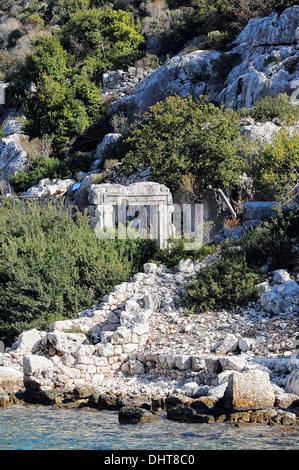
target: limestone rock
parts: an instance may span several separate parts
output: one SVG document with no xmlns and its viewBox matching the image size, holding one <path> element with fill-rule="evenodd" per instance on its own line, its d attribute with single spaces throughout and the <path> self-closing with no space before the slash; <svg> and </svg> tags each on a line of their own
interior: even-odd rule
<svg viewBox="0 0 299 470">
<path fill-rule="evenodd" d="M 10 140 L 2 149 L 0 156 L 0 180 L 4 181 L 8 186 L 10 176 L 18 173 L 27 169 L 28 167 L 28 161 L 27 154 L 17 139 L 15 140 Z M 4 140 L 2 138 L 2 143 Z"/>
<path fill-rule="evenodd" d="M 273 273 L 273 282 L 276 284 L 283 284 L 283 283 L 288 281 L 291 280 L 289 273 L 288 274 L 287 270 L 281 269 L 277 270 L 276 269 Z"/>
<path fill-rule="evenodd" d="M 225 354 L 231 351 L 234 351 L 238 346 L 238 339 L 235 335 L 231 334 L 229 334 L 223 339 L 222 343 L 217 346 L 215 350 L 216 350 L 217 353 L 221 354 Z"/>
<path fill-rule="evenodd" d="M 194 270 L 194 264 L 192 260 L 190 259 L 182 259 L 178 264 L 176 267 L 176 268 L 179 272 L 186 273 L 192 273 Z"/>
<path fill-rule="evenodd" d="M 19 134 L 17 135 L 23 134 L 22 124 L 20 120 L 14 119 L 9 119 L 9 120 L 5 122 L 5 124 L 3 128 L 3 131 L 6 136 L 9 136 L 13 134 Z"/>
<path fill-rule="evenodd" d="M 269 375 L 265 372 L 257 370 L 252 371 L 238 372 L 234 372 L 230 375 L 223 399 L 225 408 L 237 411 L 242 411 L 252 409 L 272 408 L 274 406 L 275 396 L 270 383 Z"/>
<path fill-rule="evenodd" d="M 121 134 L 115 133 L 109 133 L 108 135 L 107 133 L 101 143 L 97 146 L 96 152 L 94 156 L 95 160 L 92 165 L 91 168 L 92 170 L 98 168 L 102 160 L 103 156 L 103 152 L 106 146 L 110 145 L 111 143 L 115 142 L 120 138 Z"/>
<path fill-rule="evenodd" d="M 286 310 L 299 299 L 299 286 L 294 280 L 289 280 L 281 284 L 275 286 L 269 291 L 261 295 L 260 301 L 263 308 L 267 311 L 276 314 L 288 311 Z"/>
<path fill-rule="evenodd" d="M 75 351 L 80 345 L 86 341 L 86 336 L 82 333 L 69 333 L 57 331 L 55 332 L 50 332 L 46 334 L 42 341 L 42 345 L 49 350 L 53 351 L 53 355 L 57 354 L 61 355 L 65 353 L 69 353 Z"/>
<path fill-rule="evenodd" d="M 228 357 L 219 358 L 219 361 L 223 369 L 223 371 L 232 371 L 230 370 L 242 371 L 248 369 L 248 362 L 246 358 L 241 356 L 235 356 L 237 357 L 231 356 L 226 356 Z M 240 340 L 239 343 L 240 345 Z"/>
<path fill-rule="evenodd" d="M 7 388 L 7 390 L 13 390 L 18 388 L 23 385 L 23 373 L 14 368 L 10 367 L 0 367 L 0 387 Z"/>
<path fill-rule="evenodd" d="M 144 296 L 144 306 L 147 310 L 148 309 L 155 311 L 159 308 L 161 301 L 159 295 L 156 293 L 149 293 Z"/>
<path fill-rule="evenodd" d="M 24 356 L 23 361 L 23 368 L 24 376 L 28 376 L 29 377 L 35 375 L 37 375 L 49 368 L 53 368 L 53 364 L 52 361 L 43 356 L 33 355 L 27 355 L 29 356 Z"/>
<path fill-rule="evenodd" d="M 227 61 L 231 61 L 231 70 L 221 83 L 215 79 L 214 64 L 218 62 L 220 68 L 223 57 L 219 51 L 196 50 L 188 54 L 181 53 L 171 59 L 162 66 L 143 79 L 136 87 L 133 93 L 120 99 L 110 108 L 109 113 L 114 114 L 119 109 L 125 108 L 129 123 L 134 121 L 137 115 L 146 111 L 149 107 L 171 95 L 177 94 L 184 98 L 191 94 L 195 99 L 202 95 L 207 95 L 213 101 L 226 106 L 244 106 L 249 108 L 256 102 L 265 96 L 276 96 L 280 93 L 292 94 L 292 90 L 298 89 L 297 82 L 299 77 L 298 70 L 289 71 L 287 66 L 288 60 L 298 57 L 298 14 L 299 6 L 296 5 L 285 10 L 281 15 L 274 13 L 264 18 L 253 18 L 243 30 L 233 45 L 233 49 L 224 53 Z M 270 57 L 274 57 L 278 60 L 268 62 Z"/>
<path fill-rule="evenodd" d="M 48 178 L 45 178 L 40 180 L 38 184 L 29 188 L 26 192 L 22 194 L 25 197 L 44 198 L 48 198 L 56 196 L 57 197 L 61 197 L 66 194 L 69 189 L 72 188 L 76 181 L 72 179 L 58 180 L 54 179 L 52 180 Z"/>
<path fill-rule="evenodd" d="M 252 338 L 240 338 L 238 344 L 239 349 L 244 352 L 247 352 L 253 349 L 256 343 L 256 340 Z"/>
<path fill-rule="evenodd" d="M 275 406 L 281 409 L 285 409 L 285 410 L 291 407 L 295 404 L 299 404 L 299 397 L 297 394 L 291 393 L 286 393 L 285 390 L 281 389 L 281 388 L 274 384 L 271 385 L 275 395 Z"/>
<path fill-rule="evenodd" d="M 277 214 L 275 208 L 277 204 L 274 202 L 255 201 L 253 202 L 246 202 L 243 207 L 242 214 L 244 225 L 247 227 L 257 225 L 263 222 L 271 220 L 271 218 L 276 218 Z"/>
<path fill-rule="evenodd" d="M 294 394 L 299 395 L 299 372 L 298 370 L 294 370 L 290 375 L 288 378 L 286 386 L 286 391 Z"/>
<path fill-rule="evenodd" d="M 207 407 L 204 407 L 203 403 L 201 408 L 194 408 L 189 405 L 178 405 L 174 407 L 169 407 L 167 410 L 167 419 L 182 422 L 205 423 L 215 423 L 215 417 L 211 414 L 207 413 Z"/>
<path fill-rule="evenodd" d="M 47 333 L 39 331 L 36 329 L 31 329 L 26 331 L 25 331 L 20 334 L 17 341 L 14 344 L 11 349 L 11 350 L 15 350 L 17 349 L 19 353 L 33 353 L 33 354 L 39 350 L 40 344 L 42 339 L 45 335 Z"/>
<path fill-rule="evenodd" d="M 259 18 L 250 20 L 247 26 L 240 34 L 236 42 L 240 44 L 249 42 L 254 46 L 276 45 L 283 44 L 292 44 L 296 41 L 299 41 L 298 19 L 299 13 L 299 6 L 297 5 L 292 8 L 287 9 L 280 15 L 274 12 L 264 18 Z"/>
</svg>

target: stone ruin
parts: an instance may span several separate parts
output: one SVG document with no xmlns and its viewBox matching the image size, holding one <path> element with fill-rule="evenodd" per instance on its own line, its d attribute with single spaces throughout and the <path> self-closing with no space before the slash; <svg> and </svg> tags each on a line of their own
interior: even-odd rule
<svg viewBox="0 0 299 470">
<path fill-rule="evenodd" d="M 91 217 L 91 225 L 96 231 L 99 237 L 104 236 L 108 238 L 115 238 L 115 229 L 118 229 L 118 237 L 124 238 L 132 236 L 128 229 L 137 230 L 140 237 L 156 240 L 160 248 L 165 248 L 170 238 L 180 238 L 182 234 L 188 234 L 190 239 L 198 235 L 197 241 L 200 237 L 203 217 L 202 204 L 192 209 L 191 205 L 185 205 L 181 208 L 178 204 L 174 204 L 171 192 L 165 185 L 153 182 L 139 182 L 125 186 L 117 184 L 91 184 L 89 189 L 88 204 L 88 211 Z"/>
</svg>

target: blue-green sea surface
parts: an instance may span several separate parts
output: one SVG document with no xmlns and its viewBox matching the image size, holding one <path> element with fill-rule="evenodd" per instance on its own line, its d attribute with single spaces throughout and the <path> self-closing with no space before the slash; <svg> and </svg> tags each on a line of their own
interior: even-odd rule
<svg viewBox="0 0 299 470">
<path fill-rule="evenodd" d="M 26 405 L 13 405 L 4 409 L 0 409 L 0 450 L 161 450 L 299 450 L 299 427 L 287 427 L 280 425 L 243 425 L 236 427 L 229 424 L 214 424 L 182 423 L 167 420 L 161 413 L 161 421 L 136 425 L 120 425 L 118 421 L 118 413 L 88 409 L 56 409 L 49 407 Z"/>
</svg>

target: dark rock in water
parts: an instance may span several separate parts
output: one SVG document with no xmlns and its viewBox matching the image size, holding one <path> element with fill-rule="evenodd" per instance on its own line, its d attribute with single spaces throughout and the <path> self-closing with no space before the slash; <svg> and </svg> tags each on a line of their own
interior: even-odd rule
<svg viewBox="0 0 299 470">
<path fill-rule="evenodd" d="M 140 394 L 139 396 L 131 396 L 124 394 L 124 395 L 117 397 L 117 404 L 119 405 L 119 409 L 124 408 L 140 408 L 150 410 L 152 409 L 152 401 L 150 395 L 144 395 Z"/>
<path fill-rule="evenodd" d="M 94 394 L 90 397 L 89 404 L 95 408 L 102 410 L 119 410 L 120 408 L 117 402 L 117 397 L 115 394 L 107 392 L 108 393 Z"/>
<path fill-rule="evenodd" d="M 182 395 L 178 395 L 180 396 L 171 396 L 166 398 L 165 401 L 165 405 L 167 410 L 170 408 L 176 407 L 179 405 L 188 405 L 192 403 L 193 401 L 193 399 L 189 397 Z"/>
<path fill-rule="evenodd" d="M 147 410 L 139 408 L 130 408 L 124 407 L 119 410 L 118 416 L 120 425 L 121 424 L 136 424 L 157 421 L 161 419 L 153 412 L 148 410 Z"/>
<path fill-rule="evenodd" d="M 205 412 L 205 410 L 201 409 L 195 409 L 188 405 L 179 405 L 174 407 L 170 407 L 167 411 L 167 419 L 184 422 L 207 423 L 215 423 L 215 419 L 213 415 Z"/>
</svg>

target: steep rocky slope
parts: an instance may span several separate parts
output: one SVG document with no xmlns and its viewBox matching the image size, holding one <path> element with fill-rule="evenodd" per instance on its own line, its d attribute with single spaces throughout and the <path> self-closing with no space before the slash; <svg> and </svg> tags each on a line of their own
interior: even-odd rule
<svg viewBox="0 0 299 470">
<path fill-rule="evenodd" d="M 265 18 L 252 19 L 240 34 L 229 52 L 223 53 L 217 51 L 197 50 L 188 54 L 182 53 L 174 57 L 161 67 L 149 75 L 137 85 L 133 94 L 119 100 L 110 110 L 111 115 L 118 109 L 125 106 L 130 122 L 137 113 L 142 113 L 150 106 L 170 95 L 175 94 L 185 97 L 190 93 L 194 98 L 204 94 L 217 103 L 223 103 L 227 106 L 249 107 L 264 96 L 275 96 L 281 93 L 287 93 L 296 97 L 296 92 L 299 88 L 299 6 L 294 6 L 284 11 L 281 15 L 274 13 Z"/>
</svg>

